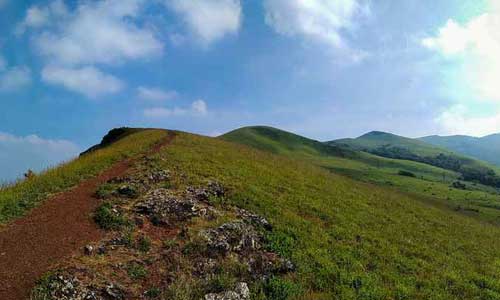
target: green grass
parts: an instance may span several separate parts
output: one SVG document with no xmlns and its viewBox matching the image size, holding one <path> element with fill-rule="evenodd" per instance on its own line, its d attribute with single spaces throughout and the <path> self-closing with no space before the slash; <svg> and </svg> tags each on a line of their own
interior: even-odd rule
<svg viewBox="0 0 500 300">
<path fill-rule="evenodd" d="M 421 201 L 451 210 L 457 210 L 461 213 L 469 216 L 496 224 L 500 224 L 500 199 L 498 189 L 478 184 L 466 183 L 467 190 L 451 188 L 452 183 L 461 178 L 459 173 L 422 163 L 406 160 L 386 158 L 363 152 L 353 152 L 346 156 L 330 155 L 316 151 L 305 151 L 301 148 L 288 146 L 288 143 L 297 144 L 301 137 L 293 135 L 295 139 L 277 139 L 267 135 L 260 135 L 258 131 L 255 131 L 255 127 L 250 127 L 252 135 L 248 133 L 250 129 L 244 128 L 222 136 L 222 139 L 246 145 L 269 152 L 281 154 L 291 158 L 303 160 L 326 169 L 336 174 L 344 175 L 359 181 L 376 184 L 385 188 L 406 193 Z M 401 170 L 413 173 L 417 177 L 411 178 L 398 175 Z M 279 129 L 271 129 L 279 133 Z"/>
<path fill-rule="evenodd" d="M 228 141 L 240 143 L 262 150 L 278 154 L 287 155 L 299 153 L 305 156 L 339 156 L 343 157 L 355 155 L 354 152 L 344 148 L 335 146 L 329 146 L 323 143 L 300 136 L 295 134 L 270 127 L 262 126 L 255 126 L 251 127 L 246 127 L 235 130 L 225 134 L 221 138 Z"/>
<path fill-rule="evenodd" d="M 21 216 L 27 211 L 36 206 L 51 195 L 65 190 L 75 185 L 84 180 L 95 176 L 115 163 L 129 157 L 136 155 L 145 151 L 162 138 L 166 137 L 167 132 L 163 130 L 147 130 L 136 132 L 125 137 L 104 148 L 83 156 L 53 169 L 48 170 L 40 174 L 29 180 L 22 181 L 14 185 L 0 189 L 0 224 Z"/>
<path fill-rule="evenodd" d="M 410 150 L 417 155 L 426 156 L 434 156 L 443 153 L 448 154 L 452 153 L 451 151 L 432 145 L 420 140 L 408 138 L 384 132 L 373 131 L 354 139 L 344 139 L 328 142 L 329 145 L 343 144 L 347 144 L 359 149 L 374 149 L 386 145 L 392 145 L 405 148 Z"/>
<path fill-rule="evenodd" d="M 185 184 L 201 184 L 208 178 L 219 180 L 230 189 L 232 195 L 227 201 L 254 211 L 267 217 L 274 227 L 271 247 L 291 258 L 297 266 L 296 274 L 282 278 L 273 289 L 300 291 L 302 299 L 500 299 L 500 229 L 451 210 L 430 205 L 415 195 L 404 192 L 397 192 L 396 188 L 365 183 L 334 174 L 305 160 L 288 158 L 215 139 L 207 138 L 181 133 L 160 155 L 167 158 L 161 162 L 168 169 L 181 171 L 185 176 Z M 416 179 L 397 175 L 396 170 L 393 180 L 411 180 L 414 184 Z M 365 162 L 350 161 L 354 164 L 370 165 Z"/>
<path fill-rule="evenodd" d="M 412 139 L 388 133 L 374 131 L 354 139 L 344 139 L 328 142 L 326 144 L 339 147 L 343 145 L 351 147 L 353 149 L 364 151 L 387 157 L 396 158 L 402 158 L 426 163 L 471 175 L 477 172 L 486 174 L 487 170 L 490 170 L 498 175 L 500 172 L 499 168 L 484 161 L 453 152 L 444 148 L 427 143 L 421 139 Z M 475 179 L 492 186 L 500 187 L 500 177 L 496 181 L 480 179 L 483 177 L 474 175 Z"/>
</svg>

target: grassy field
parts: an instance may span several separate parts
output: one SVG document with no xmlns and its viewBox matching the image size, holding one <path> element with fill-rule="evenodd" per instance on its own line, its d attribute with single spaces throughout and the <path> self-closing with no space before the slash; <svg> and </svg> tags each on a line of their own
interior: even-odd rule
<svg viewBox="0 0 500 300">
<path fill-rule="evenodd" d="M 147 130 L 134 133 L 104 149 L 101 149 L 52 169 L 50 169 L 28 180 L 21 181 L 16 184 L 0 189 L 0 224 L 5 223 L 17 217 L 22 216 L 25 212 L 34 207 L 51 195 L 60 192 L 77 184 L 83 180 L 94 176 L 109 167 L 114 163 L 135 155 L 145 151 L 162 138 L 166 136 L 166 131 L 162 130 Z"/>
<path fill-rule="evenodd" d="M 197 184 L 209 177 L 218 180 L 231 189 L 230 202 L 265 215 L 275 227 L 275 233 L 269 237 L 273 248 L 297 263 L 298 272 L 286 279 L 296 286 L 296 298 L 303 299 L 500 299 L 500 243 L 497 238 L 500 229 L 447 209 L 440 209 L 394 189 L 361 182 L 337 175 L 303 160 L 291 159 L 219 140 L 186 134 L 180 134 L 162 154 L 164 167 L 183 173 L 187 184 Z"/>
<path fill-rule="evenodd" d="M 179 132 L 173 142 L 151 158 L 161 169 L 168 169 L 178 175 L 179 181 L 170 183 L 179 188 L 206 184 L 209 179 L 221 182 L 228 190 L 227 203 L 251 210 L 268 218 L 274 229 L 268 236 L 268 247 L 293 261 L 297 268 L 296 272 L 272 280 L 273 290 L 268 299 L 500 299 L 500 228 L 484 220 L 494 222 L 498 215 L 496 191 L 479 185 L 467 184 L 466 190 L 450 188 L 450 183 L 455 182 L 459 174 L 415 162 L 382 158 L 364 153 L 325 150 L 314 141 L 306 139 L 284 148 L 279 141 L 271 147 L 259 147 L 265 151 L 215 138 L 209 138 Z M 4 222 L 20 215 L 47 197 L 98 173 L 118 160 L 143 152 L 168 133 L 160 130 L 148 130 L 133 134 L 105 148 L 4 190 L 0 192 L 0 213 Z M 411 172 L 415 177 L 397 175 L 402 170 Z M 465 209 L 479 207 L 478 212 Z M 286 135 L 286 143 L 294 136 Z"/>
<path fill-rule="evenodd" d="M 392 190 L 406 193 L 424 202 L 455 211 L 471 217 L 500 225 L 500 193 L 494 188 L 475 183 L 463 182 L 467 189 L 460 189 L 452 187 L 453 182 L 457 182 L 461 175 L 452 171 L 417 162 L 380 157 L 364 152 L 343 152 L 348 155 L 331 155 L 327 153 L 312 150 L 319 142 L 309 140 L 307 146 L 296 146 L 292 148 L 287 144 L 301 144 L 303 137 L 292 135 L 286 140 L 275 138 L 276 134 L 263 134 L 250 128 L 245 128 L 240 131 L 234 131 L 230 134 L 222 136 L 222 139 L 246 145 L 271 152 L 281 154 L 291 158 L 303 160 L 324 168 L 336 174 L 342 174 L 358 181 L 372 183 Z M 416 177 L 399 176 L 401 170 L 413 173 Z M 267 128 L 267 131 L 281 131 L 271 128 Z M 294 142 L 290 142 L 293 137 Z"/>
</svg>

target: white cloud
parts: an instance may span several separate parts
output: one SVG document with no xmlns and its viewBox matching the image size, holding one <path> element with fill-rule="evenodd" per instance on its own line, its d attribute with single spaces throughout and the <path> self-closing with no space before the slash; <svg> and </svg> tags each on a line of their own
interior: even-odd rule
<svg viewBox="0 0 500 300">
<path fill-rule="evenodd" d="M 122 81 L 111 75 L 105 74 L 94 67 L 70 68 L 48 66 L 43 69 L 42 74 L 42 78 L 46 83 L 61 85 L 70 90 L 83 94 L 91 98 L 95 98 L 99 96 L 116 93 L 122 90 L 124 86 Z"/>
<path fill-rule="evenodd" d="M 28 8 L 26 15 L 23 21 L 17 25 L 16 30 L 16 34 L 21 35 L 29 28 L 35 29 L 44 27 L 49 25 L 52 21 L 68 16 L 68 9 L 63 0 L 53 0 L 49 5 L 45 6 L 39 6 L 35 5 Z"/>
<path fill-rule="evenodd" d="M 158 101 L 165 101 L 170 100 L 178 96 L 177 92 L 173 91 L 166 91 L 158 88 L 146 87 L 142 86 L 137 88 L 137 96 L 138 98 L 143 100 Z"/>
<path fill-rule="evenodd" d="M 168 117 L 189 116 L 203 116 L 208 114 L 208 110 L 206 102 L 202 100 L 195 100 L 189 108 L 182 108 L 176 107 L 172 109 L 163 107 L 157 107 L 145 109 L 143 112 L 144 116 L 149 118 L 156 119 L 164 118 Z"/>
<path fill-rule="evenodd" d="M 464 67 L 460 74 L 462 81 L 470 85 L 476 94 L 485 100 L 500 101 L 500 90 L 498 87 L 498 78 L 500 78 L 500 5 L 494 0 L 491 11 L 475 17 L 471 19 L 463 24 L 451 19 L 441 28 L 440 28 L 435 36 L 424 38 L 421 42 L 423 46 L 427 48 L 442 54 L 445 58 L 455 60 L 463 63 Z"/>
<path fill-rule="evenodd" d="M 3 168 L 0 168 L 0 182 L 4 181 L 13 180 L 23 174 L 26 170 L 31 169 L 38 171 L 69 159 L 76 156 L 80 150 L 78 146 L 69 141 L 63 140 L 58 140 L 44 139 L 35 135 L 31 135 L 24 137 L 15 136 L 10 134 L 0 132 L 0 164 Z"/>
<path fill-rule="evenodd" d="M 35 6 L 28 8 L 24 22 L 25 26 L 30 27 L 36 27 L 34 28 L 41 27 L 47 25 L 49 21 L 50 13 L 49 9 L 45 7 L 42 8 Z"/>
<path fill-rule="evenodd" d="M 166 0 L 166 5 L 182 16 L 183 19 L 193 34 L 200 38 L 202 43 L 209 44 L 221 39 L 225 36 L 231 34 L 236 34 L 240 27 L 242 20 L 242 10 L 240 0 Z"/>
<path fill-rule="evenodd" d="M 205 101 L 200 99 L 195 101 L 194 101 L 191 106 L 192 111 L 196 114 L 201 115 L 206 115 L 208 112 L 207 105 Z"/>
<path fill-rule="evenodd" d="M 445 134 L 460 134 L 476 136 L 482 136 L 500 132 L 500 113 L 495 113 L 484 116 L 473 116 L 469 114 L 465 106 L 461 105 L 456 105 L 441 114 L 436 120 L 441 126 Z"/>
<path fill-rule="evenodd" d="M 361 60 L 365 54 L 361 51 L 355 51 L 349 47 L 342 35 L 342 31 L 353 28 L 356 17 L 368 14 L 369 11 L 368 6 L 360 4 L 360 0 L 338 0 L 334 1 L 328 0 L 264 0 L 264 5 L 266 13 L 266 23 L 274 29 L 277 33 L 289 36 L 300 36 L 317 40 L 324 43 L 338 50 L 342 50 L 351 54 L 354 60 Z"/>
<path fill-rule="evenodd" d="M 31 84 L 31 71 L 28 67 L 22 66 L 13 67 L 8 69 L 4 72 L 0 74 L 0 91 L 16 91 L 30 84 Z"/>
<path fill-rule="evenodd" d="M 54 63 L 70 65 L 95 64 L 115 64 L 131 59 L 147 58 L 163 53 L 163 44 L 157 39 L 152 31 L 138 26 L 134 23 L 134 19 L 139 16 L 143 0 L 106 0 L 95 2 L 81 2 L 75 11 L 70 13 L 62 13 L 66 9 L 55 1 L 50 7 L 50 11 L 60 11 L 60 17 L 55 20 L 56 25 L 52 26 L 35 37 L 35 43 L 40 53 Z"/>
</svg>

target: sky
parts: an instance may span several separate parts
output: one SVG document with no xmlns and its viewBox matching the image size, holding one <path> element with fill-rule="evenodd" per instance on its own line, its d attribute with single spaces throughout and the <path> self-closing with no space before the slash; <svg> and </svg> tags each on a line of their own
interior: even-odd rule
<svg viewBox="0 0 500 300">
<path fill-rule="evenodd" d="M 214 136 L 242 126 L 255 125 L 271 125 L 319 140 L 358 136 L 368 131 L 379 130 L 412 137 L 436 134 L 463 134 L 479 136 L 500 132 L 500 53 L 500 0 L 238 0 L 0 0 L 0 182 L 14 179 L 28 168 L 39 170 L 69 159 L 99 140 L 110 128 L 122 126 L 170 128 Z"/>
</svg>

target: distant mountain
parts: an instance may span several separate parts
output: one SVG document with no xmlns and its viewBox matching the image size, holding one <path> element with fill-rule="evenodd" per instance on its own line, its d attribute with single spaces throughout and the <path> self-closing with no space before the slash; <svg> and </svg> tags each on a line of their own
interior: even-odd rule
<svg viewBox="0 0 500 300">
<path fill-rule="evenodd" d="M 434 135 L 420 138 L 421 141 L 453 151 L 458 153 L 472 157 L 500 166 L 500 134 L 493 134 L 483 137 L 474 137 L 461 135 L 449 136 L 440 136 Z"/>
<path fill-rule="evenodd" d="M 497 175 L 496 168 L 485 162 L 474 159 L 437 146 L 418 139 L 413 139 L 400 136 L 385 132 L 373 131 L 354 139 L 343 139 L 327 142 L 328 145 L 344 146 L 348 146 L 354 149 L 371 153 L 377 155 L 390 158 L 410 160 L 424 163 L 441 168 L 458 172 L 462 175 L 462 179 L 469 181 L 475 181 L 489 186 L 500 187 L 500 176 Z"/>
<path fill-rule="evenodd" d="M 377 131 L 372 131 L 354 139 L 343 139 L 327 142 L 328 145 L 340 145 L 344 144 L 359 150 L 365 150 L 370 152 L 375 149 L 388 146 L 395 147 L 404 148 L 415 154 L 423 156 L 433 155 L 437 155 L 441 153 L 449 153 L 450 151 L 443 148 L 437 147 L 422 141 L 401 136 L 385 132 Z"/>
</svg>

